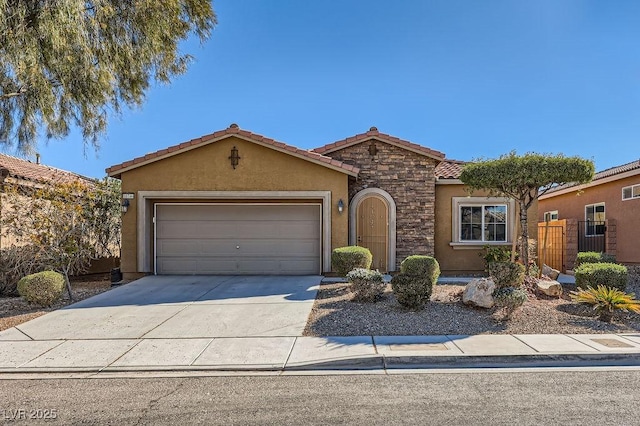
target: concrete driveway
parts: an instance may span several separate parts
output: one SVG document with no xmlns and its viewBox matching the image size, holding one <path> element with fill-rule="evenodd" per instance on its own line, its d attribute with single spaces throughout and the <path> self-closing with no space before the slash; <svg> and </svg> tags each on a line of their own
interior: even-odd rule
<svg viewBox="0 0 640 426">
<path fill-rule="evenodd" d="M 322 276 L 149 276 L 43 316 L 16 327 L 25 337 L 34 340 L 111 339 L 161 339 L 234 337 L 301 336 L 314 301 Z"/>
</svg>

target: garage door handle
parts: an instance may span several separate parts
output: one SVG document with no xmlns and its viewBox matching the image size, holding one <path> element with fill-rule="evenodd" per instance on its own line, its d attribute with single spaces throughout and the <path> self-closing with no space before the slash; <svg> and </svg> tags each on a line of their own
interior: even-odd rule
<svg viewBox="0 0 640 426">
<path fill-rule="evenodd" d="M 240 246 L 238 245 L 237 244 L 236 249 L 240 249 Z"/>
</svg>

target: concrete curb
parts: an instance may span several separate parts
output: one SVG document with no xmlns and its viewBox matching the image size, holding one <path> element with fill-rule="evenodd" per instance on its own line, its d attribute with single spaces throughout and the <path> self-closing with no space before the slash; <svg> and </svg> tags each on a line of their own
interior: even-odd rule
<svg viewBox="0 0 640 426">
<path fill-rule="evenodd" d="M 4 374 L 6 376 L 37 374 L 88 374 L 117 373 L 168 372 L 207 372 L 272 373 L 322 371 L 361 371 L 424 369 L 457 369 L 512 368 L 561 367 L 603 367 L 640 366 L 640 353 L 590 354 L 547 354 L 525 355 L 493 355 L 477 356 L 473 355 L 453 356 L 390 356 L 380 355 L 342 359 L 326 360 L 319 362 L 298 363 L 281 367 L 225 365 L 213 366 L 146 366 L 128 367 L 38 368 L 0 368 L 0 380 Z"/>
</svg>

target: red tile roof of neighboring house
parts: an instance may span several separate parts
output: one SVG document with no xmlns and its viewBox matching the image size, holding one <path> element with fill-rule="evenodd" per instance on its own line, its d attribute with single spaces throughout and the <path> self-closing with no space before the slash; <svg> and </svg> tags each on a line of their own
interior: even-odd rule
<svg viewBox="0 0 640 426">
<path fill-rule="evenodd" d="M 640 160 L 636 160 L 619 166 L 612 167 L 596 173 L 595 174 L 593 179 L 590 183 L 586 184 L 592 186 L 598 184 L 598 180 L 615 177 L 617 175 L 619 175 L 636 170 L 640 171 Z M 551 194 L 555 192 L 581 185 L 573 183 L 571 184 L 566 184 L 557 186 L 552 188 L 544 194 L 546 195 Z"/>
<path fill-rule="evenodd" d="M 0 170 L 4 169 L 8 171 L 8 176 L 18 179 L 36 182 L 70 182 L 79 180 L 90 181 L 95 180 L 72 172 L 45 165 L 3 154 L 0 154 Z M 0 176 L 4 175 L 0 171 Z"/>
<path fill-rule="evenodd" d="M 414 152 L 439 160 L 444 160 L 445 154 L 405 140 L 379 132 L 376 127 L 371 127 L 368 132 L 356 135 L 312 150 L 313 151 L 322 154 L 326 154 L 332 152 L 360 143 L 373 139 L 374 139 L 407 149 Z"/>
<path fill-rule="evenodd" d="M 228 128 L 176 145 L 112 166 L 106 169 L 107 175 L 115 177 L 119 177 L 122 172 L 186 151 L 233 136 L 266 146 L 279 151 L 340 171 L 353 176 L 357 176 L 359 168 L 325 156 L 315 152 L 303 150 L 293 146 L 282 143 L 264 136 L 240 129 L 237 125 L 233 124 Z"/>
<path fill-rule="evenodd" d="M 640 169 L 640 160 L 635 160 L 635 161 L 622 165 L 603 170 L 603 171 L 596 173 L 593 180 L 597 180 L 605 178 L 611 176 L 623 173 L 637 169 Z"/>
<path fill-rule="evenodd" d="M 459 179 L 461 173 L 465 162 L 461 161 L 453 160 L 444 160 L 436 166 L 435 175 L 437 179 Z"/>
</svg>

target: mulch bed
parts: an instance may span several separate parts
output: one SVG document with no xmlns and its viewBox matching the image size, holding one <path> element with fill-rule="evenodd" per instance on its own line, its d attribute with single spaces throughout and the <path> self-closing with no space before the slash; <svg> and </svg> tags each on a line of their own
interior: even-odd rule
<svg viewBox="0 0 640 426">
<path fill-rule="evenodd" d="M 407 311 L 397 303 L 389 285 L 380 301 L 374 303 L 361 303 L 353 302 L 348 284 L 322 284 L 304 332 L 306 336 L 392 335 L 499 334 L 578 334 L 640 332 L 640 314 L 617 312 L 612 323 L 605 323 L 599 320 L 591 307 L 574 303 L 570 299 L 568 292 L 575 289 L 575 285 L 564 285 L 564 295 L 560 298 L 552 298 L 542 294 L 530 293 L 528 301 L 514 312 L 510 320 L 504 320 L 503 311 L 492 309 L 485 309 L 466 306 L 461 301 L 464 285 L 442 284 L 435 286 L 430 303 L 421 311 Z M 636 276 L 629 280 L 628 292 L 640 293 L 640 283 Z"/>
</svg>

